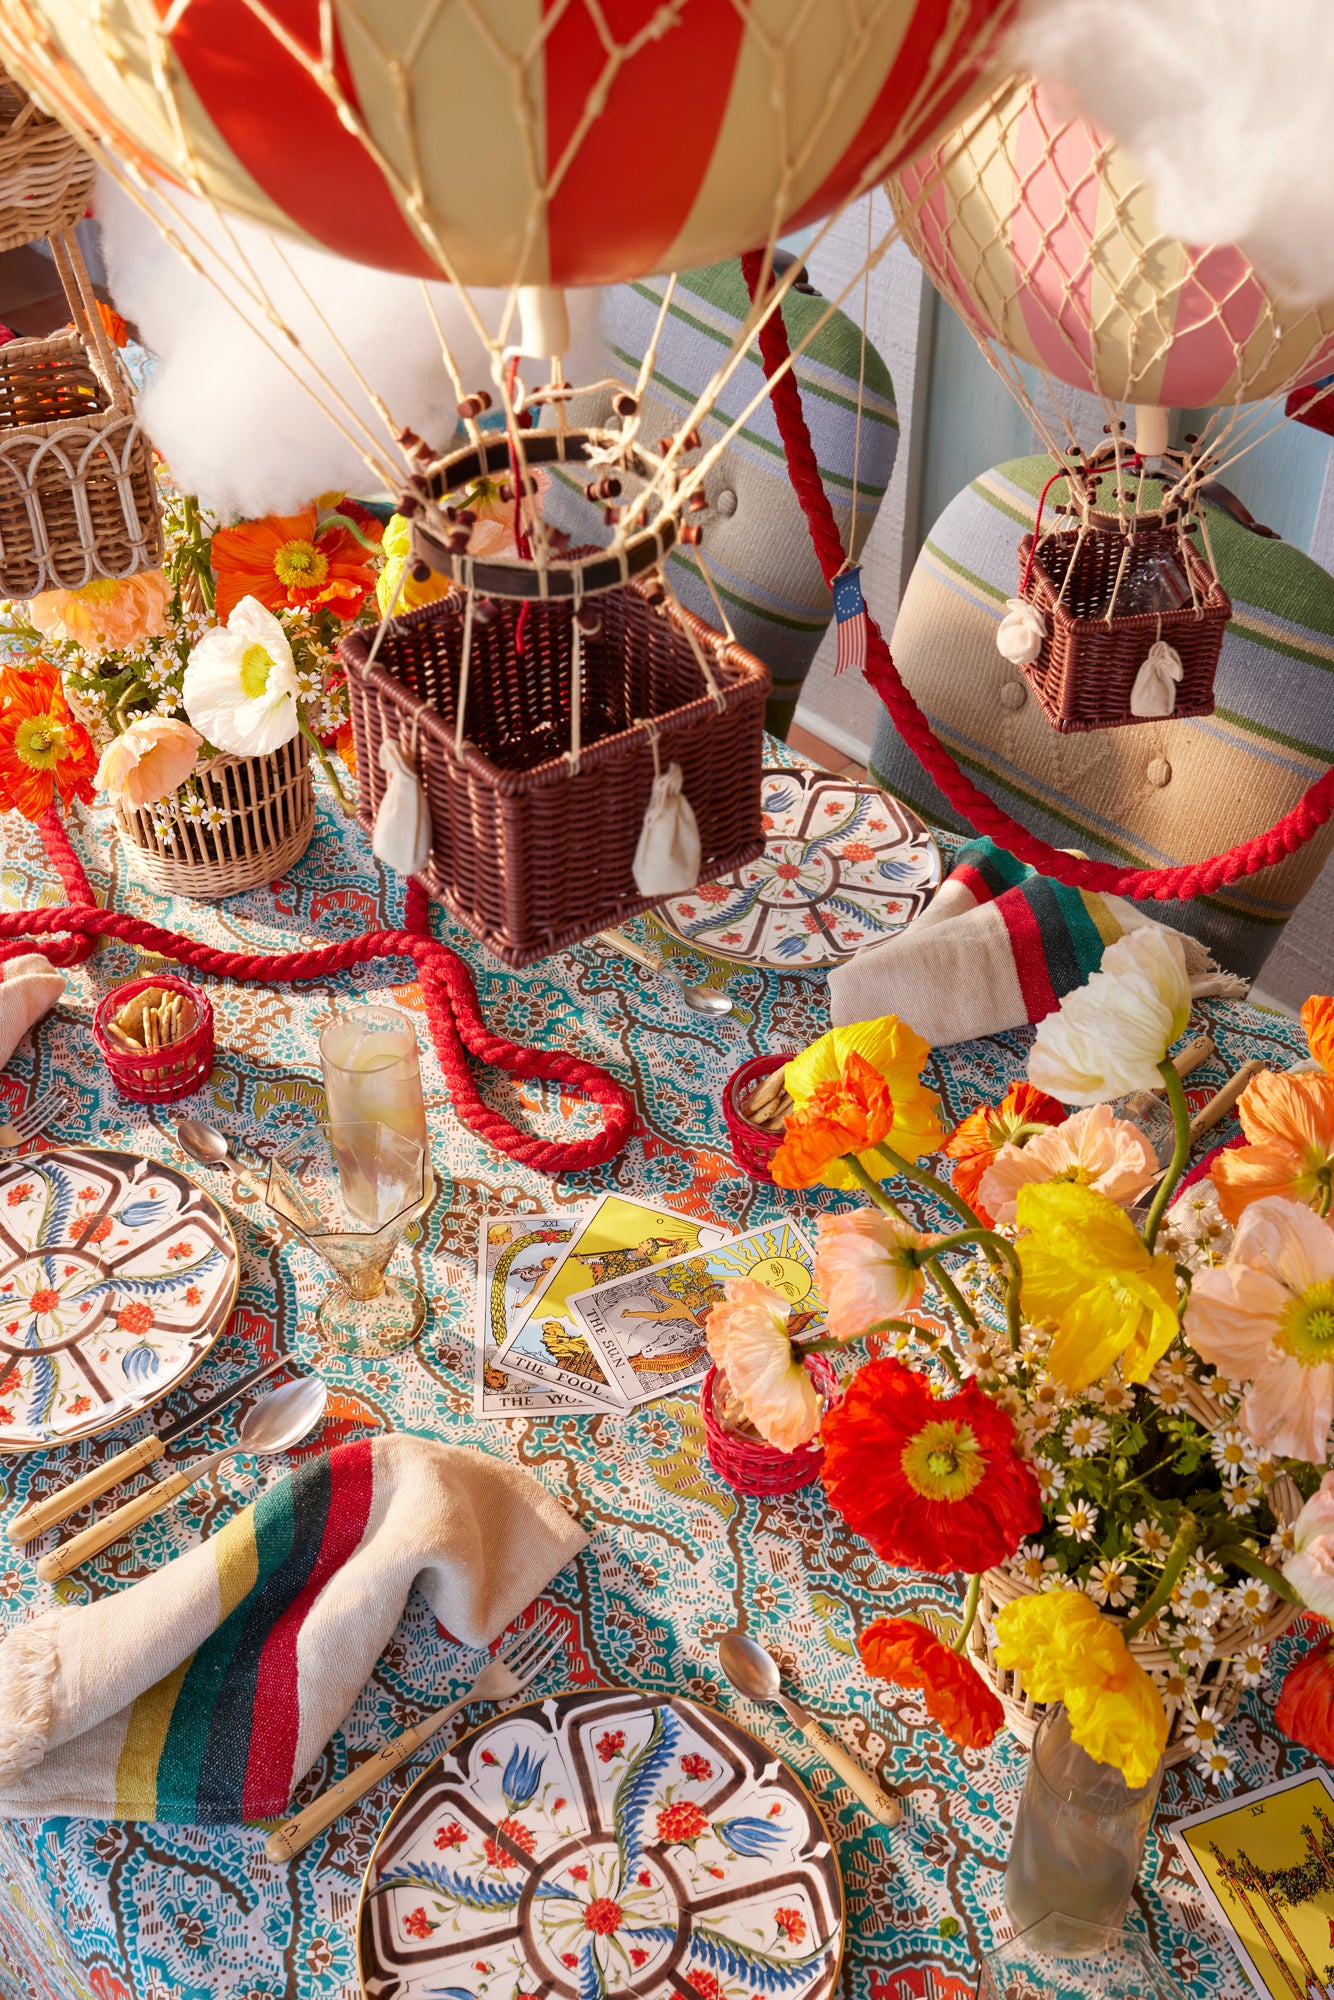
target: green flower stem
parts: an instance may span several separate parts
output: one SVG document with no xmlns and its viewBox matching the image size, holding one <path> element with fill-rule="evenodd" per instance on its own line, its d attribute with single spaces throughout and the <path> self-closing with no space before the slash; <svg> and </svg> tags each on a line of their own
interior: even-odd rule
<svg viewBox="0 0 1334 2000">
<path fill-rule="evenodd" d="M 981 1573 L 972 1573 L 970 1577 L 967 1593 L 959 1626 L 950 1649 L 962 1657 L 978 1612 L 980 1597 Z"/>
<path fill-rule="evenodd" d="M 1019 1350 L 1021 1326 L 1020 1291 L 1022 1273 L 1014 1247 L 995 1232 L 978 1225 L 943 1237 L 932 1246 L 930 1257 L 933 1262 L 945 1252 L 966 1243 L 978 1242 L 991 1247 L 1003 1257 L 1009 1268 L 1006 1296 L 1007 1331 L 1011 1353 Z"/>
<path fill-rule="evenodd" d="M 926 1268 L 939 1289 L 964 1324 L 976 1330 L 978 1326 L 977 1317 L 937 1258 L 933 1256 L 926 1261 Z"/>
<path fill-rule="evenodd" d="M 1166 1093 L 1173 1116 L 1175 1143 L 1171 1161 L 1154 1195 L 1145 1224 L 1144 1239 L 1147 1248 L 1152 1252 L 1163 1214 L 1185 1168 L 1191 1145 L 1190 1114 L 1181 1078 L 1170 1061 L 1165 1060 L 1157 1066 L 1166 1086 Z"/>
<path fill-rule="evenodd" d="M 851 1175 L 877 1208 L 911 1227 L 911 1225 L 901 1209 L 862 1165 L 859 1157 L 853 1153 L 841 1156 L 843 1163 Z"/>
<path fill-rule="evenodd" d="M 354 802 L 345 792 L 328 756 L 298 703 L 297 712 L 300 733 L 307 741 L 322 767 L 342 810 L 351 817 L 355 811 Z"/>
<path fill-rule="evenodd" d="M 113 717 L 118 734 L 126 729 L 132 719 L 127 712 L 128 704 L 149 692 L 145 682 L 137 677 L 132 680 L 115 704 Z"/>
<path fill-rule="evenodd" d="M 883 1141 L 875 1148 L 888 1163 L 892 1171 L 918 1183 L 931 1191 L 934 1196 L 958 1216 L 966 1228 L 981 1228 L 981 1221 L 977 1214 L 947 1182 L 919 1165 L 909 1162 Z"/>
<path fill-rule="evenodd" d="M 905 1332 L 922 1341 L 930 1353 L 939 1358 L 949 1374 L 958 1386 L 963 1387 L 963 1377 L 955 1357 L 945 1344 L 929 1338 L 925 1329 L 916 1323 L 906 1319 L 888 1318 L 873 1323 L 864 1330 L 864 1336 L 890 1332 Z M 848 1343 L 838 1341 L 832 1337 L 820 1337 L 813 1340 L 794 1343 L 794 1350 L 799 1356 L 815 1352 L 832 1352 L 846 1347 Z"/>
<path fill-rule="evenodd" d="M 1331 1205 L 1331 1196 L 1334 1191 L 1330 1169 L 1325 1167 L 1318 1174 L 1318 1189 L 1315 1207 L 1317 1215 L 1324 1218 L 1329 1216 Z"/>
<path fill-rule="evenodd" d="M 1123 1637 L 1128 1641 L 1144 1629 L 1169 1600 L 1186 1563 L 1198 1545 L 1200 1531 L 1198 1522 L 1193 1514 L 1186 1512 L 1182 1517 L 1158 1585 L 1141 1608 L 1123 1627 Z"/>
</svg>

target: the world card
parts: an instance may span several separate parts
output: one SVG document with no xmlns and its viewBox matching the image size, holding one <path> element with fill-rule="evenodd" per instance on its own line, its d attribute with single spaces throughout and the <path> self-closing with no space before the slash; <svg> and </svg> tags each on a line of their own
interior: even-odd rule
<svg viewBox="0 0 1334 2000">
<path fill-rule="evenodd" d="M 575 1293 L 697 1249 L 714 1247 L 728 1238 L 726 1230 L 620 1195 L 606 1194 L 585 1213 L 582 1229 L 565 1249 L 499 1357 L 504 1368 L 532 1376 L 573 1393 L 592 1397 L 609 1409 L 624 1409 L 627 1401 L 601 1364 L 581 1321 L 570 1311 L 569 1298 Z"/>
<path fill-rule="evenodd" d="M 569 1307 L 582 1323 L 613 1384 L 627 1403 L 635 1404 L 700 1381 L 709 1369 L 704 1322 L 728 1279 L 750 1275 L 775 1289 L 797 1310 L 819 1310 L 813 1288 L 813 1253 L 807 1241 L 792 1224 L 784 1222 L 747 1232 L 712 1249 L 704 1248 L 603 1282 L 569 1297 Z"/>
<path fill-rule="evenodd" d="M 499 1364 L 498 1353 L 509 1330 L 516 1328 L 537 1290 L 544 1284 L 564 1248 L 578 1232 L 584 1211 L 576 1209 L 557 1214 L 484 1214 L 479 1225 L 475 1320 L 476 1334 L 474 1416 L 490 1420 L 524 1414 L 571 1413 L 591 1406 L 588 1399 L 525 1375 L 516 1375 Z"/>
<path fill-rule="evenodd" d="M 1308 2000 L 1334 1990 L 1334 1781 L 1319 1766 L 1296 1777 L 1262 1787 L 1177 1821 L 1170 1831 L 1256 1991 L 1269 2000 Z"/>
</svg>

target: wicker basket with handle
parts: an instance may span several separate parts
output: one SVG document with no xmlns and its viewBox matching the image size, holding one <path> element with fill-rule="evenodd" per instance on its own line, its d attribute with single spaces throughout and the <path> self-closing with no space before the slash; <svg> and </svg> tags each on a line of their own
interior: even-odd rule
<svg viewBox="0 0 1334 2000">
<path fill-rule="evenodd" d="M 0 596 L 23 600 L 50 589 L 78 589 L 101 579 L 120 579 L 159 564 L 163 553 L 160 507 L 149 442 L 137 423 L 132 387 L 102 326 L 88 273 L 73 234 L 51 236 L 52 253 L 71 308 L 73 327 L 40 339 L 14 340 L 0 348 Z"/>
<path fill-rule="evenodd" d="M 14 79 L 0 70 L 0 251 L 11 250 L 57 231 L 72 230 L 88 208 L 96 168 L 94 159 L 64 126 L 41 110 Z"/>
<path fill-rule="evenodd" d="M 213 901 L 273 881 L 305 853 L 314 831 L 314 795 L 306 745 L 298 736 L 271 754 L 259 757 L 219 756 L 202 765 L 187 787 L 152 806 L 136 809 L 114 806 L 116 824 L 135 878 L 162 892 Z M 197 795 L 226 816 L 216 825 L 183 809 Z"/>
<path fill-rule="evenodd" d="M 1000 1667 L 995 1656 L 994 1619 L 1002 1605 L 1033 1592 L 1034 1586 L 999 1567 L 982 1574 L 978 1613 L 968 1640 L 969 1653 L 1000 1699 L 1010 1728 L 1025 1746 L 1031 1745 L 1044 1709 L 1025 1693 L 1019 1673 Z M 1195 1702 L 1212 1705 L 1223 1722 L 1229 1720 L 1238 1707 L 1244 1690 L 1227 1657 L 1244 1644 L 1265 1644 L 1283 1634 L 1298 1613 L 1295 1605 L 1276 1599 L 1275 1607 L 1259 1626 L 1238 1618 L 1219 1625 L 1213 1632 L 1214 1654 L 1201 1672 Z M 1184 1762 L 1191 1753 L 1187 1742 L 1191 1726 L 1191 1706 L 1174 1700 L 1163 1691 L 1163 1700 L 1170 1724 L 1164 1762 L 1168 1767 Z M 1165 1670 L 1173 1664 L 1169 1648 L 1142 1634 L 1129 1640 L 1130 1652 L 1146 1671 Z M 1285 1526 L 1295 1520 L 1302 1504 L 1297 1488 L 1284 1475 L 1271 1488 L 1270 1503 L 1276 1518 Z"/>
<path fill-rule="evenodd" d="M 761 853 L 760 779 L 764 704 L 770 678 L 762 663 L 673 604 L 655 606 L 653 585 L 630 584 L 586 600 L 599 614 L 600 630 L 582 639 L 578 740 L 572 738 L 575 678 L 574 610 L 569 597 L 527 605 L 493 599 L 486 623 L 471 615 L 462 590 L 393 623 L 375 654 L 372 635 L 356 631 L 342 640 L 359 775 L 358 816 L 371 828 L 385 787 L 379 746 L 392 738 L 422 777 L 432 818 L 433 846 L 421 878 L 429 893 L 509 966 L 523 966 L 667 899 L 638 893 L 632 867 L 657 761 L 678 764 L 700 833 L 702 881 L 728 873 Z M 525 617 L 524 651 L 516 652 L 516 625 Z M 716 702 L 701 667 L 701 656 L 718 689 Z"/>
</svg>

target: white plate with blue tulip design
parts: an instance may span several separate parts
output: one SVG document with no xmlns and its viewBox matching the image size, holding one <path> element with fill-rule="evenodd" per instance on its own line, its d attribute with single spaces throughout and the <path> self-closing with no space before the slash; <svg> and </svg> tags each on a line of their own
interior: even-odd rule
<svg viewBox="0 0 1334 2000">
<path fill-rule="evenodd" d="M 218 1206 L 179 1171 L 134 1154 L 97 1149 L 51 1148 L 0 1165 L 0 1452 L 17 1453 L 47 1448 L 106 1430 L 156 1401 L 197 1367 L 230 1318 L 239 1283 L 239 1257 L 230 1226 Z"/>
<path fill-rule="evenodd" d="M 447 1751 L 399 1802 L 371 1857 L 358 1914 L 359 1971 L 366 2000 L 753 2000 L 826 2000 L 836 1985 L 843 1944 L 844 1900 L 837 1859 L 815 1803 L 795 1774 L 763 1743 L 725 1719 L 683 1699 L 601 1690 L 536 1701 L 494 1718 Z"/>
<path fill-rule="evenodd" d="M 702 953 L 727 960 L 776 968 L 819 968 L 835 965 L 901 931 L 927 904 L 943 876 L 940 851 L 924 823 L 907 807 L 870 784 L 804 767 L 766 767 L 761 773 L 761 806 L 767 846 L 761 856 L 740 870 L 657 907 L 653 916 L 672 936 Z"/>
</svg>

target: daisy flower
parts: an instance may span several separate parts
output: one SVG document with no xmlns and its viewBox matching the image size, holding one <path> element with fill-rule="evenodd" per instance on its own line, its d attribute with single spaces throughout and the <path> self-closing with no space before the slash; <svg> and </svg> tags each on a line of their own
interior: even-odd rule
<svg viewBox="0 0 1334 2000">
<path fill-rule="evenodd" d="M 1233 1765 L 1233 1755 L 1218 1745 L 1214 1745 L 1201 1759 L 1205 1772 L 1215 1785 L 1219 1785 L 1230 1776 Z"/>
<path fill-rule="evenodd" d="M 1032 1461 L 1032 1470 L 1037 1483 L 1040 1497 L 1045 1508 L 1064 1490 L 1066 1483 L 1065 1469 L 1039 1456 Z"/>
<path fill-rule="evenodd" d="M 1169 1415 L 1178 1412 L 1186 1405 L 1186 1387 L 1184 1381 L 1175 1374 L 1158 1369 L 1150 1377 L 1147 1385 L 1150 1398 Z"/>
<path fill-rule="evenodd" d="M 1131 1408 L 1134 1400 L 1134 1390 L 1118 1376 L 1111 1376 L 1087 1392 L 1088 1400 L 1095 1401 L 1110 1415 L 1126 1414 Z"/>
<path fill-rule="evenodd" d="M 1268 1612 L 1272 1602 L 1272 1593 L 1269 1586 L 1257 1578 L 1245 1578 L 1229 1594 L 1229 1605 L 1236 1613 L 1252 1624 L 1260 1623 Z"/>
<path fill-rule="evenodd" d="M 1259 1686 L 1267 1676 L 1267 1661 L 1265 1649 L 1257 1645 L 1251 1645 L 1235 1657 L 1234 1666 L 1245 1687 Z"/>
<path fill-rule="evenodd" d="M 1278 1527 L 1271 1538 L 1269 1545 L 1269 1553 L 1280 1558 L 1285 1558 L 1296 1551 L 1296 1542 L 1293 1524 L 1285 1524 Z"/>
<path fill-rule="evenodd" d="M 1210 1453 L 1223 1479 L 1233 1484 L 1253 1468 L 1254 1451 L 1238 1425 L 1227 1425 L 1213 1432 L 1210 1441 Z"/>
<path fill-rule="evenodd" d="M 1087 1502 L 1073 1501 L 1068 1508 L 1057 1515 L 1057 1524 L 1062 1533 L 1077 1541 L 1086 1541 L 1091 1539 L 1096 1529 L 1098 1518 L 1098 1509 Z"/>
<path fill-rule="evenodd" d="M 1058 1569 L 1058 1565 L 1054 1557 L 1046 1555 L 1040 1543 L 1027 1543 L 1020 1546 L 1007 1565 L 1013 1573 L 1034 1588 L 1041 1588 Z"/>
<path fill-rule="evenodd" d="M 1157 1522 L 1144 1518 L 1135 1523 L 1132 1530 L 1133 1537 L 1138 1547 L 1145 1553 L 1150 1555 L 1165 1554 L 1171 1548 L 1172 1538 Z"/>
<path fill-rule="evenodd" d="M 1223 1487 L 1223 1496 L 1229 1515 L 1234 1518 L 1240 1518 L 1253 1510 L 1259 1498 L 1259 1483 L 1252 1480 L 1240 1480 L 1235 1485 Z"/>
<path fill-rule="evenodd" d="M 1217 1744 L 1223 1724 L 1218 1709 L 1207 1704 L 1195 1711 L 1191 1719 L 1190 1732 L 1186 1739 L 1190 1751 L 1204 1756 Z"/>
<path fill-rule="evenodd" d="M 1196 1567 L 1182 1578 L 1172 1593 L 1172 1605 L 1178 1616 L 1185 1618 L 1193 1625 L 1210 1625 L 1216 1621 L 1223 1607 L 1222 1593 L 1206 1571 Z"/>
<path fill-rule="evenodd" d="M 1197 1626 L 1188 1626 L 1178 1630 L 1173 1642 L 1175 1650 L 1187 1668 L 1201 1669 L 1212 1658 L 1214 1651 L 1213 1639 L 1204 1631 Z"/>
<path fill-rule="evenodd" d="M 1138 1588 L 1136 1579 L 1127 1574 L 1124 1561 L 1118 1558 L 1101 1560 L 1093 1566 L 1085 1585 L 1086 1593 L 1098 1604 L 1121 1610 L 1133 1601 Z"/>
<path fill-rule="evenodd" d="M 1064 1442 L 1072 1454 L 1077 1457 L 1093 1456 L 1104 1448 L 1109 1438 L 1109 1427 L 1102 1419 L 1078 1414 L 1068 1421 L 1064 1434 Z"/>
</svg>

